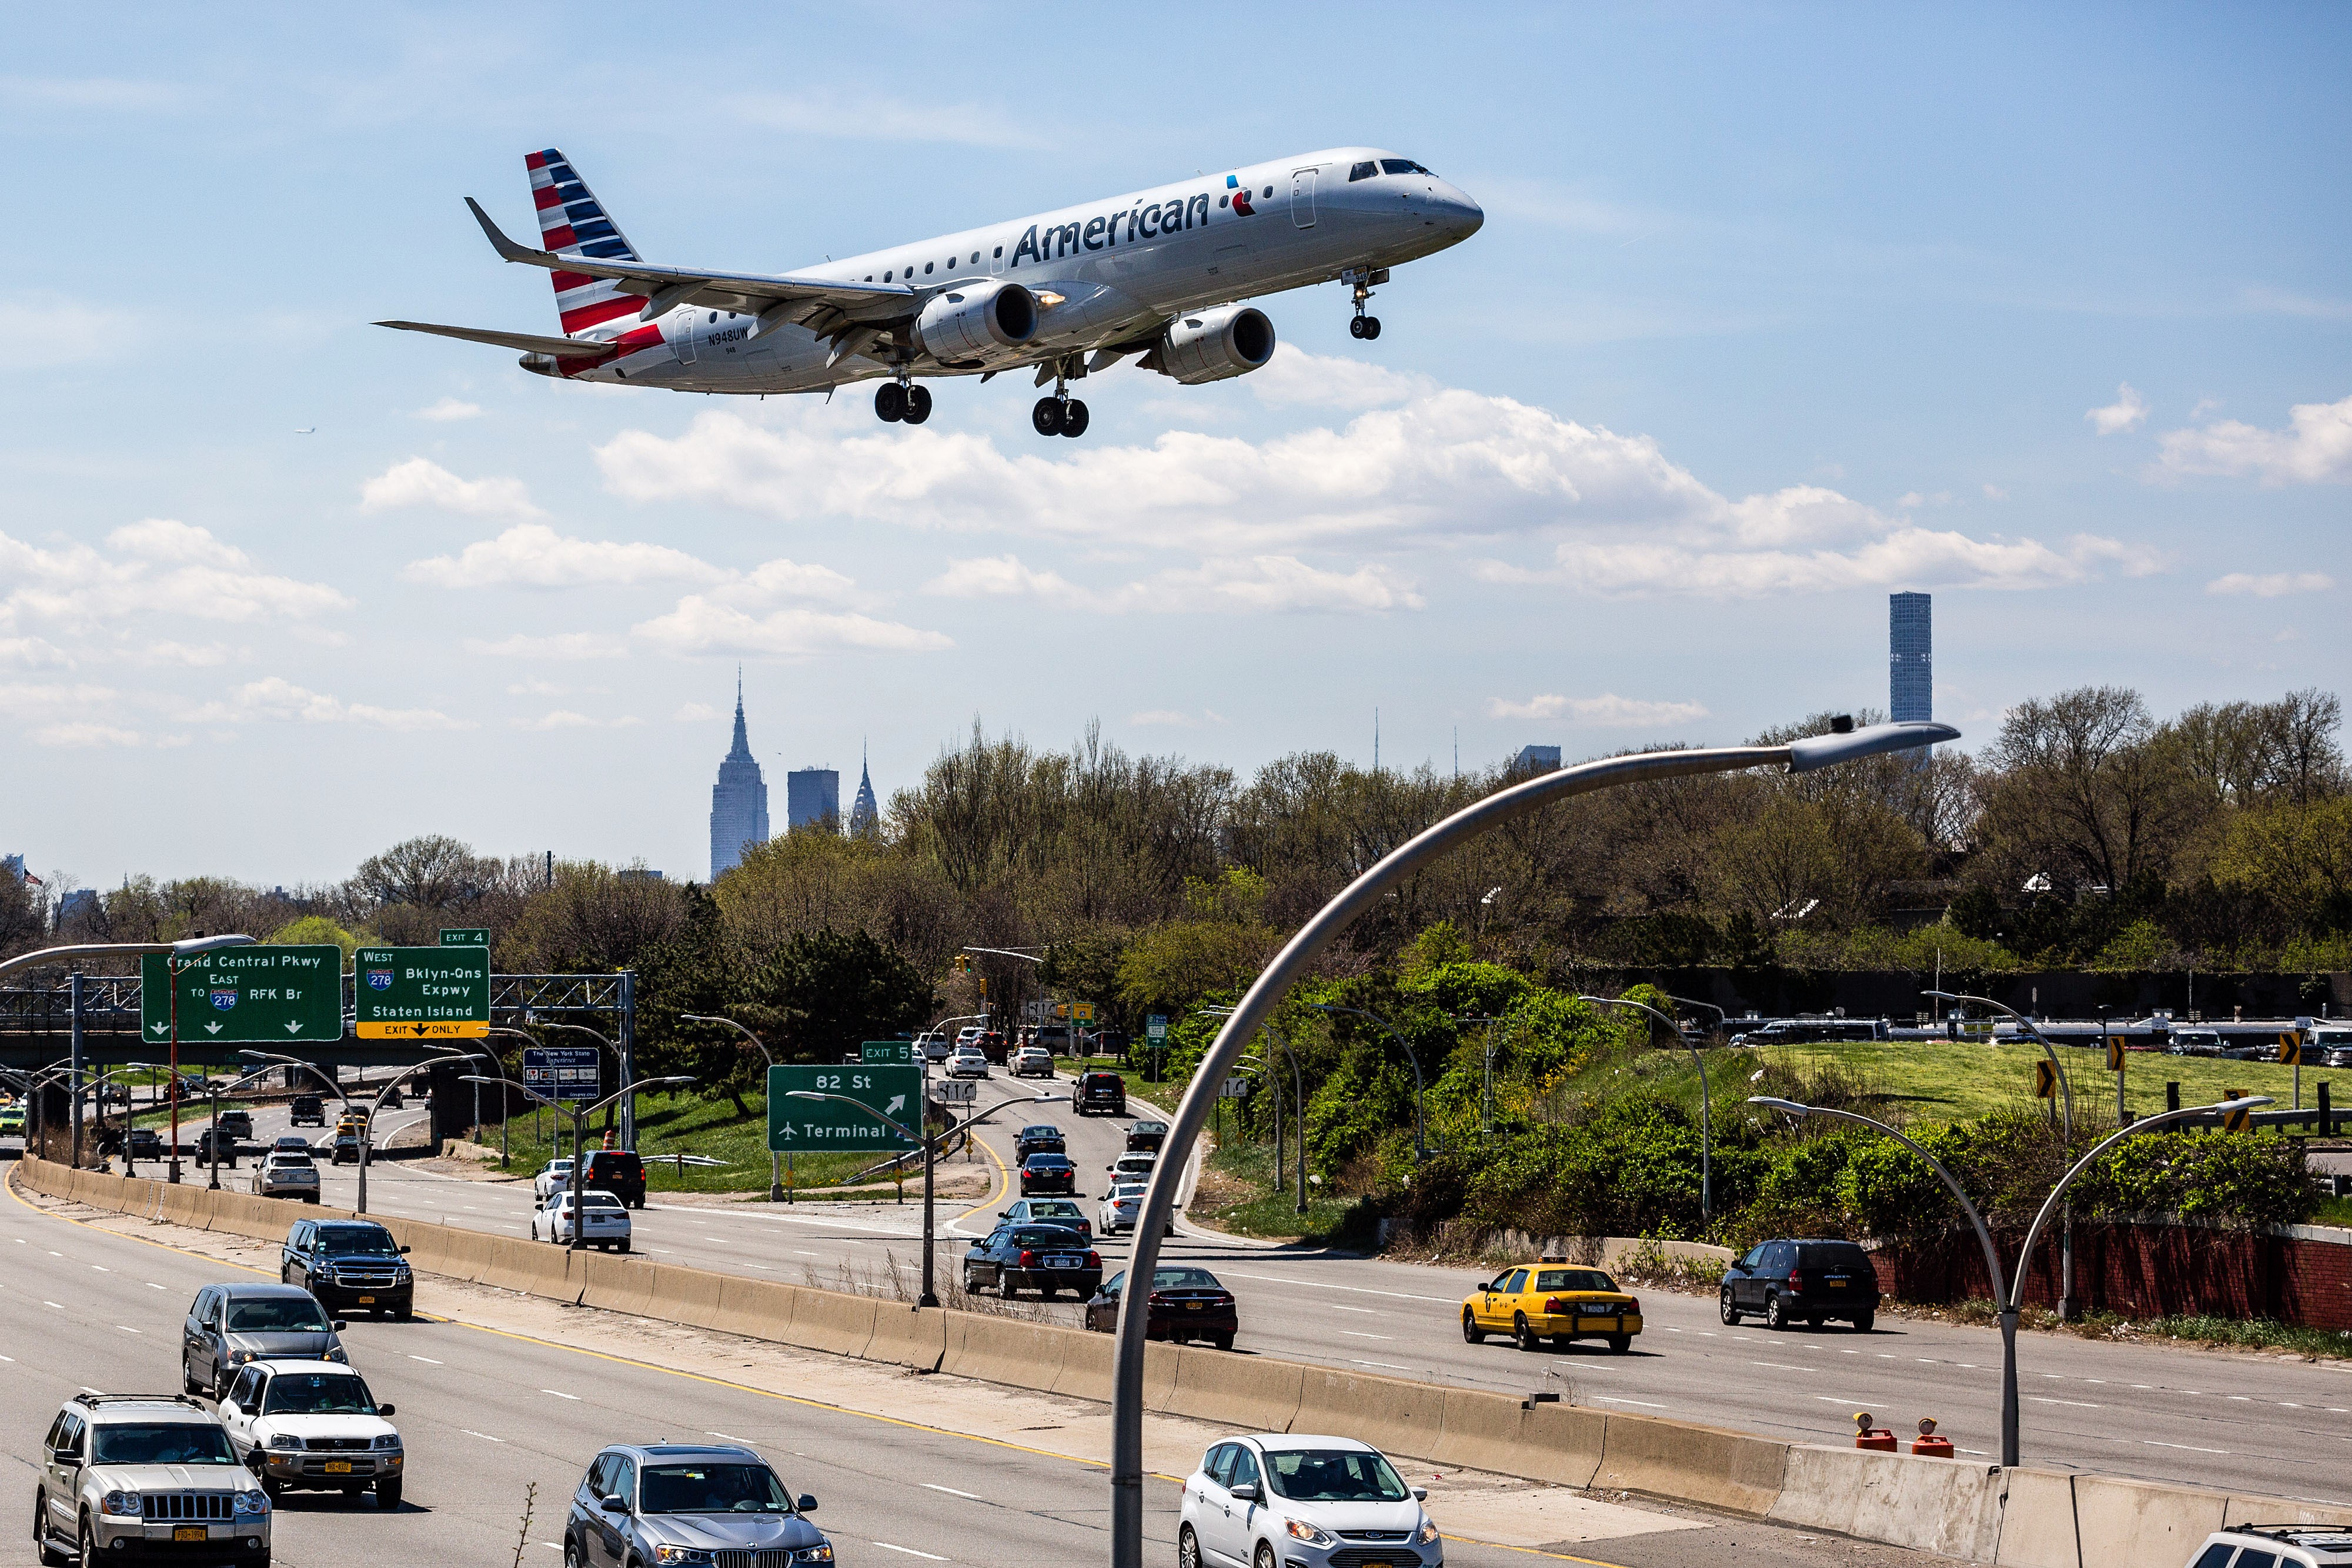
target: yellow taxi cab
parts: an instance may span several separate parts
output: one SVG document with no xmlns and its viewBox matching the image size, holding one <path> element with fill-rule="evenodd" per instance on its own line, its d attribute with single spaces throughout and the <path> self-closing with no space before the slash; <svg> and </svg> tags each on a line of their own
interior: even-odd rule
<svg viewBox="0 0 2352 1568">
<path fill-rule="evenodd" d="M 339 1117 L 336 1129 L 338 1135 L 346 1133 L 361 1134 L 367 1131 L 369 1117 L 368 1108 L 362 1106 L 352 1106 L 345 1109 Z"/>
<path fill-rule="evenodd" d="M 1562 1259 L 1543 1259 L 1538 1265 L 1514 1267 L 1478 1285 L 1463 1300 L 1461 1319 L 1464 1337 L 1468 1343 L 1481 1343 L 1488 1333 L 1509 1333 L 1519 1349 L 1533 1352 L 1548 1341 L 1561 1350 L 1576 1338 L 1603 1338 L 1612 1353 L 1625 1354 L 1643 1327 L 1638 1298 L 1621 1291 L 1610 1274 L 1596 1268 L 1568 1266 Z"/>
</svg>

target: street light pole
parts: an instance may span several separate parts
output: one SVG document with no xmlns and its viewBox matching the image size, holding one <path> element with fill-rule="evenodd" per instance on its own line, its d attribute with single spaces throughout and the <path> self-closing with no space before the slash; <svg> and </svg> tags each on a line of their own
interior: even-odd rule
<svg viewBox="0 0 2352 1568">
<path fill-rule="evenodd" d="M 1544 773 L 1498 790 L 1425 829 L 1357 876 L 1297 932 L 1254 982 L 1218 1032 L 1171 1122 L 1170 1132 L 1145 1195 L 1129 1262 L 1131 1278 L 1154 1279 L 1162 1231 L 1170 1224 L 1181 1174 L 1226 1074 L 1260 1026 L 1321 952 L 1407 875 L 1454 849 L 1551 803 L 1616 785 L 1777 766 L 1800 773 L 1864 757 L 1958 739 L 1956 728 L 1930 723 L 1903 723 L 1849 729 L 1776 746 L 1645 752 L 1598 760 Z M 1149 1290 L 1123 1292 L 1115 1333 L 1110 1552 L 1113 1568 L 1143 1568 L 1143 1490 L 1142 1395 Z"/>
<path fill-rule="evenodd" d="M 741 1033 L 761 1053 L 771 1072 L 775 1065 L 772 1055 L 755 1033 L 737 1020 L 721 1016 L 680 1014 L 680 1020 L 702 1023 L 724 1024 Z M 784 1199 L 779 1167 L 780 1154 L 772 1147 L 771 1154 L 772 1173 L 769 1201 L 777 1202 Z"/>
<path fill-rule="evenodd" d="M 1711 1097 L 1703 1052 L 1682 1037 L 1679 1023 L 1653 1007 L 1624 998 L 1608 998 L 1592 996 L 1580 996 L 1577 999 L 1591 1005 L 1634 1008 L 1667 1024 L 1678 1042 L 1690 1051 L 1698 1068 L 1702 1091 L 1702 1218 L 1711 1225 Z"/>
<path fill-rule="evenodd" d="M 2006 1005 L 1988 998 L 1937 990 L 1922 993 L 1941 1000 L 1979 1005 L 2006 1014 L 2019 1023 L 2043 1050 L 2058 1082 L 2063 1105 L 2063 1147 L 2070 1155 L 2073 1152 L 2073 1120 L 2070 1080 L 2053 1046 L 2032 1019 Z M 2062 1233 L 2061 1288 L 2058 1311 L 2062 1321 L 2073 1321 L 2074 1254 L 2071 1209 L 2069 1206 Z"/>
</svg>

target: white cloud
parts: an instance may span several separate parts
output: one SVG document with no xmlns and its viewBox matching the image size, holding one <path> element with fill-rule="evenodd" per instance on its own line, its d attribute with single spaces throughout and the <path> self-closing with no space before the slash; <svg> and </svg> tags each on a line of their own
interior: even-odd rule
<svg viewBox="0 0 2352 1568">
<path fill-rule="evenodd" d="M 2181 475 L 2256 476 L 2266 487 L 2289 484 L 2352 483 L 2352 395 L 2336 402 L 2293 405 L 2287 428 L 2270 431 L 2232 420 L 2168 433 L 2162 438 L 2158 462 L 2164 469 Z"/>
<path fill-rule="evenodd" d="M 231 653 L 226 646 L 215 643 L 192 644 L 171 641 L 161 641 L 136 647 L 125 654 L 127 662 L 152 667 L 202 668 L 220 666 L 227 662 Z"/>
<path fill-rule="evenodd" d="M 468 544 L 457 557 L 440 556 L 413 562 L 401 573 L 407 580 L 446 589 L 497 587 L 562 588 L 672 580 L 709 583 L 726 574 L 719 569 L 676 549 L 656 544 L 594 541 L 562 536 L 543 523 L 520 523 L 492 538 Z"/>
<path fill-rule="evenodd" d="M 1437 384 L 1425 376 L 1395 371 L 1367 361 L 1314 355 L 1282 342 L 1268 363 L 1247 377 L 1244 384 L 1268 404 L 1325 407 L 1344 410 L 1358 410 L 1394 405 L 1437 390 Z"/>
<path fill-rule="evenodd" d="M 1149 709 L 1130 715 L 1127 722 L 1131 726 L 1141 727 L 1174 727 L 1195 729 L 1206 725 L 1223 726 L 1230 721 L 1213 710 L 1204 710 L 1198 716 L 1181 710 Z"/>
<path fill-rule="evenodd" d="M 1290 555 L 1262 555 L 1246 558 L 1213 558 L 1196 569 L 1168 570 L 1126 587 L 1108 601 L 1108 608 L 1178 612 L 1210 610 L 1256 612 L 1375 612 L 1424 608 L 1425 601 L 1409 580 L 1383 565 L 1365 565 L 1349 573 L 1315 568 Z"/>
<path fill-rule="evenodd" d="M 2086 410 L 2084 417 L 2093 423 L 2095 433 L 2102 437 L 2135 429 L 2145 421 L 2149 409 L 2144 398 L 2127 383 L 2119 383 L 2117 400 L 2114 404 Z"/>
<path fill-rule="evenodd" d="M 11 363 L 27 370 L 105 361 L 121 353 L 133 340 L 134 319 L 121 310 L 89 305 L 58 295 L 43 293 L 0 299 L 0 340 L 9 343 Z"/>
<path fill-rule="evenodd" d="M 117 695 L 111 688 L 83 684 L 70 685 L 15 683 L 0 685 L 0 714 L 20 718 L 35 717 L 81 709 L 109 706 L 116 702 Z"/>
<path fill-rule="evenodd" d="M 1008 149 L 1043 149 L 1055 144 L 1032 118 L 1008 114 L 990 105 L 918 102 L 874 95 L 816 91 L 738 96 L 730 105 L 739 118 L 749 124 L 797 136 Z"/>
<path fill-rule="evenodd" d="M 2206 590 L 2209 594 L 2274 598 L 2296 593 L 2330 591 L 2335 586 L 2334 579 L 2326 573 L 2307 571 L 2296 573 L 2280 572 L 2264 574 L 2231 573 L 2210 580 Z"/>
<path fill-rule="evenodd" d="M 643 722 L 636 717 L 625 716 L 601 717 L 569 710 L 552 710 L 537 719 L 516 718 L 510 721 L 517 728 L 542 732 L 575 728 L 617 728 L 634 727 Z"/>
<path fill-rule="evenodd" d="M 1928 494 L 1915 490 L 1906 493 L 1896 500 L 1896 506 L 1903 510 L 1913 510 L 1927 506 L 1941 506 L 1950 504 L 1954 498 L 1952 493 L 1947 489 Z"/>
<path fill-rule="evenodd" d="M 1805 484 L 1732 500 L 1664 457 L 1654 440 L 1579 424 L 1523 402 L 1450 389 L 1425 389 L 1330 427 L 1252 440 L 1171 430 L 1149 445 L 1006 453 L 983 434 L 937 431 L 871 433 L 871 424 L 818 405 L 701 414 L 677 438 L 625 431 L 596 452 L 609 488 L 632 500 L 716 502 L 798 523 L 846 520 L 956 532 L 1010 533 L 1118 549 L 1192 550 L 1215 561 L 1290 559 L 1334 545 L 1454 546 L 1479 538 L 1553 543 L 1549 569 L 1494 564 L 1489 580 L 1565 582 L 1599 591 L 1743 595 L 1862 586 L 2045 585 L 2080 580 L 2107 565 L 2153 570 L 2157 558 L 2106 538 L 2081 538 L 2063 545 L 1927 532 L 1827 488 Z M 1416 601 L 1409 588 L 1378 568 L 1355 572 L 1354 608 Z M 1020 590 L 1020 573 L 971 568 L 935 588 Z M 1228 570 L 1202 567 L 1228 604 L 1252 598 Z"/>
<path fill-rule="evenodd" d="M 1612 693 L 1591 698 L 1574 698 L 1556 694 L 1538 694 L 1523 703 L 1497 697 L 1489 699 L 1486 708 L 1490 717 L 1514 719 L 1550 719 L 1567 717 L 1579 724 L 1600 727 L 1663 727 L 1691 723 L 1708 716 L 1708 710 L 1700 703 L 1629 699 Z"/>
<path fill-rule="evenodd" d="M 37 637 L 0 637 L 0 665 L 19 668 L 66 667 L 73 663 L 64 652 L 46 640 Z"/>
<path fill-rule="evenodd" d="M 78 721 L 39 727 L 32 732 L 32 737 L 37 745 L 65 748 L 88 748 L 100 747 L 131 747 L 140 745 L 140 736 L 136 731 L 94 722 Z"/>
<path fill-rule="evenodd" d="M 435 402 L 415 412 L 414 417 L 431 422 L 457 422 L 478 417 L 482 412 L 480 405 L 446 395 Z"/>
<path fill-rule="evenodd" d="M 625 641 L 618 636 L 592 632 L 570 632 L 543 635 L 518 633 L 494 642 L 481 639 L 465 639 L 464 647 L 467 653 L 492 656 L 572 661 L 625 657 L 627 650 Z"/>
<path fill-rule="evenodd" d="M 789 600 L 844 601 L 854 597 L 855 580 L 826 567 L 776 557 L 740 575 L 732 574 L 709 595 L 715 601 L 745 608 L 759 608 Z"/>
<path fill-rule="evenodd" d="M 570 689 L 536 677 L 510 684 L 505 688 L 508 695 L 562 695 Z"/>
<path fill-rule="evenodd" d="M 348 704 L 331 695 L 305 689 L 277 675 L 243 685 L 227 701 L 215 701 L 182 716 L 194 723 L 230 724 L 246 721 L 300 722 L 310 724 L 352 724 L 403 732 L 474 728 L 474 725 L 430 709 L 393 709 L 363 704 Z"/>
<path fill-rule="evenodd" d="M 1990 500 L 1996 502 L 2007 502 L 2010 498 L 2009 492 L 2003 488 L 1990 483 L 1984 483 L 1981 487 L 1983 495 Z"/>
<path fill-rule="evenodd" d="M 173 520 L 149 519 L 117 528 L 107 536 L 103 551 L 79 543 L 45 549 L 0 532 L 0 583 L 14 584 L 0 601 L 0 630 L 38 620 L 86 631 L 111 622 L 150 630 L 158 615 L 236 622 L 297 620 L 352 607 L 352 601 L 333 588 L 268 573 L 240 549 L 218 540 L 208 530 Z"/>
<path fill-rule="evenodd" d="M 413 507 L 434 507 L 478 517 L 529 518 L 545 515 L 530 501 L 524 484 L 509 476 L 466 481 L 426 458 L 415 457 L 394 464 L 383 474 L 362 484 L 361 510 L 370 512 Z"/>
<path fill-rule="evenodd" d="M 920 591 L 926 594 L 959 598 L 1032 597 L 1076 602 L 1086 598 L 1082 591 L 1056 572 L 1034 570 L 1024 564 L 1016 555 L 950 560 L 945 572 L 923 583 Z"/>
<path fill-rule="evenodd" d="M 690 702 L 683 705 L 673 714 L 673 720 L 679 722 L 705 722 L 719 717 L 719 710 L 708 705 L 697 702 Z"/>
<path fill-rule="evenodd" d="M 656 651 L 674 655 L 796 656 L 852 650 L 877 652 L 933 652 L 954 645 L 944 634 L 855 613 L 790 607 L 760 617 L 702 595 L 688 595 L 669 613 L 635 624 L 631 634 Z"/>
</svg>

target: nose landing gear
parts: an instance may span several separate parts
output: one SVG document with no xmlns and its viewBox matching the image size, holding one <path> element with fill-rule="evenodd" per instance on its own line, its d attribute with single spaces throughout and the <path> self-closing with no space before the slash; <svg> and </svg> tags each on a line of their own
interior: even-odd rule
<svg viewBox="0 0 2352 1568">
<path fill-rule="evenodd" d="M 1354 313 L 1349 329 L 1351 337 L 1360 340 L 1374 340 L 1381 335 L 1380 319 L 1366 314 L 1366 304 L 1371 297 L 1372 286 L 1387 282 L 1389 269 L 1381 268 L 1367 270 L 1351 268 L 1342 271 L 1341 279 L 1351 287 Z"/>
<path fill-rule="evenodd" d="M 1089 425 L 1089 412 L 1086 403 L 1068 395 L 1065 369 L 1057 364 L 1055 371 L 1055 390 L 1053 394 L 1040 398 L 1033 407 L 1033 426 L 1040 435 L 1060 435 L 1075 438 L 1083 434 Z"/>
</svg>

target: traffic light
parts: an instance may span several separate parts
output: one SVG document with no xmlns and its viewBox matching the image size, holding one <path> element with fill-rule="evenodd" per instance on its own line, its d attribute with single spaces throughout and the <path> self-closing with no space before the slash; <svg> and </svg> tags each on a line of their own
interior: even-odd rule
<svg viewBox="0 0 2352 1568">
<path fill-rule="evenodd" d="M 956 954 L 951 960 L 951 969 L 953 973 L 960 974 L 969 973 L 972 965 L 969 955 Z"/>
</svg>

